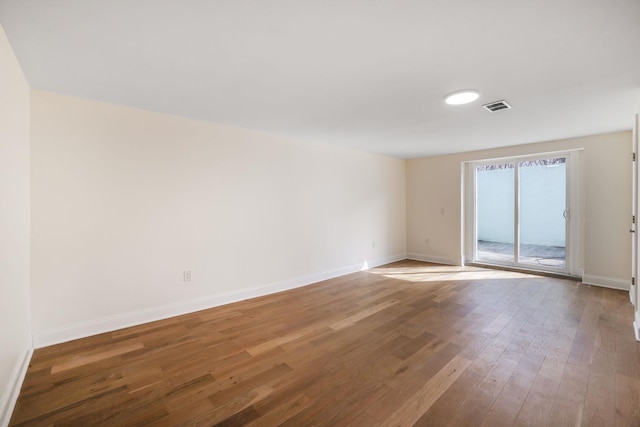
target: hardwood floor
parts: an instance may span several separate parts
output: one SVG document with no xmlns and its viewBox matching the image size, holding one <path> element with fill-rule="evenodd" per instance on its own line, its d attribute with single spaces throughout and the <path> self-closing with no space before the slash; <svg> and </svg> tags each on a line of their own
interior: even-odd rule
<svg viewBox="0 0 640 427">
<path fill-rule="evenodd" d="M 509 272 L 404 261 L 297 289 L 37 350 L 35 351 L 10 425 L 42 425 L 275 426 L 414 426 L 545 426 L 640 426 L 640 343 L 635 342 L 632 327 L 632 308 L 626 292 L 583 285 L 574 281 Z"/>
</svg>

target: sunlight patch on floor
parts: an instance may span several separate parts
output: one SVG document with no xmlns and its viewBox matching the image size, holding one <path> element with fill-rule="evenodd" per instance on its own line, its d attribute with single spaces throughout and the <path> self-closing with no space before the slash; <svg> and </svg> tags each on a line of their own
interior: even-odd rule
<svg viewBox="0 0 640 427">
<path fill-rule="evenodd" d="M 381 267 L 368 270 L 371 273 L 395 279 L 413 282 L 427 282 L 457 280 L 455 281 L 468 280 L 509 279 L 534 279 L 540 277 L 528 274 L 510 271 L 486 269 L 475 267 L 436 265 L 435 264 L 416 267 Z"/>
</svg>

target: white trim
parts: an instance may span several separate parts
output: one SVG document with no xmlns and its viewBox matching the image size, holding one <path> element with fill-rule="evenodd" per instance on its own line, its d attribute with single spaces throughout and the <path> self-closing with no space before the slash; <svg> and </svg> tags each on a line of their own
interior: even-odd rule
<svg viewBox="0 0 640 427">
<path fill-rule="evenodd" d="M 475 238 L 475 231 L 477 218 L 475 214 L 476 210 L 475 206 L 476 186 L 476 176 L 473 162 L 463 162 L 463 172 L 464 176 L 462 182 L 463 203 L 461 207 L 462 235 L 462 241 L 463 265 L 474 262 L 474 256 L 477 250 L 477 241 Z"/>
<path fill-rule="evenodd" d="M 369 261 L 364 264 L 358 264 L 304 276 L 243 290 L 227 292 L 195 299 L 97 319 L 43 331 L 33 332 L 33 347 L 38 348 L 108 332 L 206 309 L 304 286 L 325 280 L 406 259 L 406 254 L 402 253 Z"/>
<path fill-rule="evenodd" d="M 568 274 L 576 276 L 584 276 L 583 258 L 580 256 L 583 240 L 584 210 L 582 192 L 583 185 L 580 172 L 583 167 L 582 165 L 584 155 L 582 150 L 574 150 L 567 153 L 566 190 L 566 207 L 568 211 L 566 234 L 566 242 L 565 246 L 566 250 L 566 269 Z"/>
<path fill-rule="evenodd" d="M 419 261 L 435 263 L 439 264 L 452 265 L 458 266 L 462 265 L 462 259 L 457 259 L 424 254 L 412 253 L 407 253 L 407 259 Z"/>
<path fill-rule="evenodd" d="M 638 270 L 640 267 L 640 238 L 637 237 L 640 230 L 637 225 L 632 223 L 632 228 L 635 232 L 632 238 L 632 250 L 631 277 L 635 277 L 635 286 L 629 286 L 629 297 L 633 306 L 634 318 L 633 327 L 633 331 L 636 337 L 636 341 L 640 341 L 640 297 L 638 289 Z M 636 159 L 632 167 L 632 194 L 631 213 L 636 216 L 636 223 L 640 214 L 638 207 L 639 198 L 638 191 L 640 191 L 640 174 L 638 170 L 638 166 L 640 159 Z M 633 122 L 633 132 L 632 151 L 636 156 L 640 155 L 639 149 L 640 141 L 639 137 L 640 129 L 640 105 L 639 103 Z"/>
<path fill-rule="evenodd" d="M 631 283 L 627 280 L 598 276 L 584 274 L 582 282 L 584 284 L 592 285 L 609 288 L 621 290 L 628 291 Z"/>
<path fill-rule="evenodd" d="M 34 350 L 32 347 L 25 351 L 21 360 L 18 360 L 13 370 L 6 388 L 0 399 L 0 426 L 8 426 L 16 403 Z"/>
<path fill-rule="evenodd" d="M 510 156 L 494 158 L 485 158 L 474 160 L 464 161 L 464 163 L 489 164 L 497 162 L 508 162 L 512 160 L 520 161 L 523 160 L 529 160 L 544 159 L 553 156 L 553 157 L 567 155 L 574 152 L 583 152 L 585 148 L 575 148 L 566 150 L 545 152 L 541 153 L 525 154 Z"/>
</svg>

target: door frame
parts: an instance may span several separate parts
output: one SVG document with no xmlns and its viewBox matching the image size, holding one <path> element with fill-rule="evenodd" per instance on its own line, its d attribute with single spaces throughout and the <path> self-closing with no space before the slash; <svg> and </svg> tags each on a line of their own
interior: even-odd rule
<svg viewBox="0 0 640 427">
<path fill-rule="evenodd" d="M 637 275 L 638 263 L 638 241 L 637 233 L 638 229 L 637 225 L 638 199 L 638 158 L 637 160 L 638 146 L 637 130 L 638 122 L 638 114 L 636 114 L 634 118 L 634 126 L 632 140 L 632 213 L 631 211 L 632 219 L 630 227 L 630 231 L 632 234 L 632 260 L 631 283 L 629 289 L 630 301 L 635 307 L 637 303 L 636 296 L 637 287 L 635 283 Z"/>
<path fill-rule="evenodd" d="M 566 151 L 539 153 L 524 155 L 468 161 L 462 163 L 463 178 L 463 222 L 462 226 L 463 236 L 463 264 L 474 264 L 493 265 L 476 259 L 477 250 L 476 185 L 476 165 L 515 163 L 514 177 L 515 181 L 514 196 L 515 209 L 514 228 L 514 257 L 519 250 L 518 222 L 519 187 L 518 189 L 518 162 L 561 157 L 566 158 L 566 202 L 567 214 L 565 234 L 565 269 L 537 267 L 527 264 L 517 263 L 515 257 L 513 263 L 493 264 L 494 265 L 511 267 L 519 269 L 556 273 L 576 277 L 583 277 L 581 244 L 582 236 L 581 202 L 580 183 L 581 179 L 580 166 L 582 149 L 575 149 Z"/>
</svg>

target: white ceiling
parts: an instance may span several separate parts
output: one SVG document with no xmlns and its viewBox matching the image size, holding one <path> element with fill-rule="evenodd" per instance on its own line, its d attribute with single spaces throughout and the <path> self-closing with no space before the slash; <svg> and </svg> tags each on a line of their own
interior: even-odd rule
<svg viewBox="0 0 640 427">
<path fill-rule="evenodd" d="M 310 141 L 333 144 L 404 158 L 473 150 L 630 129 L 640 97 L 640 0 L 148 0 L 0 0 L 0 20 L 29 82 L 35 88 L 252 129 Z M 448 92 L 472 87 L 482 92 L 479 100 L 467 106 L 447 106 L 442 99 Z M 502 99 L 509 101 L 514 109 L 492 114 L 481 108 L 481 104 Z"/>
</svg>

